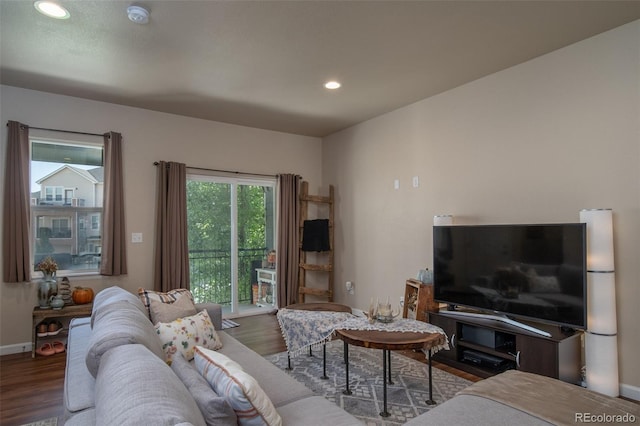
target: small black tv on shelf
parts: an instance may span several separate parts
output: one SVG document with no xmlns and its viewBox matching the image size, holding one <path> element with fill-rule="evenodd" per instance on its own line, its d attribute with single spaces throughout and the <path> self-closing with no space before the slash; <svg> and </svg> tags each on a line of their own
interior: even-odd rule
<svg viewBox="0 0 640 426">
<path fill-rule="evenodd" d="M 581 223 L 559 224 L 473 225 L 433 226 L 434 279 L 434 300 L 450 305 L 450 310 L 462 307 L 490 314 L 490 318 L 513 323 L 512 317 L 579 329 L 586 329 L 586 225 Z"/>
</svg>

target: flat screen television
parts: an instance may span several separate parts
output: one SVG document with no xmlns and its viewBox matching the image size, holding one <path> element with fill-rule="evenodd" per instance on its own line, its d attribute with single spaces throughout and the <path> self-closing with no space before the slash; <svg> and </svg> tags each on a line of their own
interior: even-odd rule
<svg viewBox="0 0 640 426">
<path fill-rule="evenodd" d="M 586 329 L 586 225 L 581 223 L 561 224 L 473 225 L 433 226 L 434 277 L 434 300 L 449 304 L 450 309 L 464 307 L 502 316 L 506 318 L 513 317 L 580 329 Z"/>
</svg>

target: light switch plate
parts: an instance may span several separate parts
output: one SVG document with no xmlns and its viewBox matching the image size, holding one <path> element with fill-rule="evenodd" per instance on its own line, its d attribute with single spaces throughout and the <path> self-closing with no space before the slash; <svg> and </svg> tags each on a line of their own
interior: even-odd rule
<svg viewBox="0 0 640 426">
<path fill-rule="evenodd" d="M 143 241 L 143 234 L 141 233 L 132 233 L 131 236 L 131 242 L 134 243 L 142 243 Z"/>
</svg>

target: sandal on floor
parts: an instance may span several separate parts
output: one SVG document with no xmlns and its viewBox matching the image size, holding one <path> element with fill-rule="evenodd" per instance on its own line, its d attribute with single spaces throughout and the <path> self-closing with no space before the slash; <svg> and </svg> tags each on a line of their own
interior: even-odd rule
<svg viewBox="0 0 640 426">
<path fill-rule="evenodd" d="M 65 346 L 63 342 L 59 341 L 54 341 L 52 344 L 53 350 L 54 348 L 55 353 L 60 353 L 65 352 Z"/>
<path fill-rule="evenodd" d="M 54 349 L 50 343 L 44 343 L 40 348 L 36 349 L 36 353 L 40 355 L 47 356 L 48 356 L 52 355 L 56 353 Z"/>
<path fill-rule="evenodd" d="M 54 321 L 50 323 L 49 322 L 47 335 L 49 336 L 53 336 L 59 334 L 61 330 L 62 332 L 63 327 L 62 323 L 58 321 Z"/>
<path fill-rule="evenodd" d="M 46 337 L 48 334 L 48 324 L 44 322 L 39 323 L 36 328 L 38 337 Z"/>
</svg>

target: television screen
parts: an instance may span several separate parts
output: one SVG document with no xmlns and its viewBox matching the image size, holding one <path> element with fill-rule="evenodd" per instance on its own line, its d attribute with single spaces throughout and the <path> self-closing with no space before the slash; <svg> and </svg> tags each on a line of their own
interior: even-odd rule
<svg viewBox="0 0 640 426">
<path fill-rule="evenodd" d="M 565 224 L 515 225 L 433 226 L 434 260 L 434 298 L 439 302 L 503 314 L 581 329 L 586 329 L 586 225 L 579 223 Z"/>
</svg>

